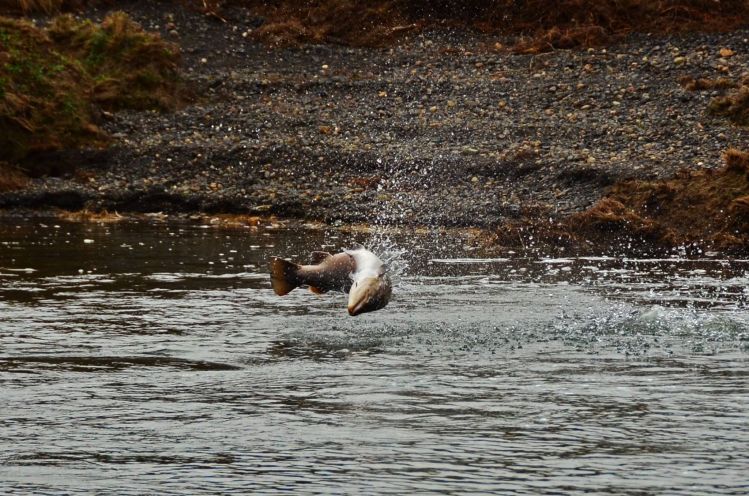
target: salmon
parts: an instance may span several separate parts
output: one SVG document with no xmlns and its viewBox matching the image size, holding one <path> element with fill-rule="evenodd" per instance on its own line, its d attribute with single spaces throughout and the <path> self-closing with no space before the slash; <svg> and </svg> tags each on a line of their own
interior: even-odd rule
<svg viewBox="0 0 749 496">
<path fill-rule="evenodd" d="M 375 254 L 364 248 L 357 248 L 333 255 L 326 252 L 317 251 L 312 253 L 310 265 L 300 265 L 278 257 L 272 257 L 269 264 L 272 288 L 277 295 L 282 296 L 301 286 L 308 286 L 313 293 L 320 294 L 334 291 L 349 292 L 348 313 L 353 316 L 381 309 L 387 305 L 392 294 L 392 285 L 384 264 Z"/>
</svg>

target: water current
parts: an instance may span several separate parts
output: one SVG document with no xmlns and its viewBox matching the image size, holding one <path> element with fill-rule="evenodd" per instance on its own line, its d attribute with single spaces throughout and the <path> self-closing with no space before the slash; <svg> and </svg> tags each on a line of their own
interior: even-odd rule
<svg viewBox="0 0 749 496">
<path fill-rule="evenodd" d="M 449 235 L 394 234 L 387 242 L 341 231 L 270 225 L 234 229 L 195 222 L 132 221 L 109 224 L 66 223 L 56 219 L 0 220 L 0 492 L 6 494 L 427 494 L 749 494 L 749 261 L 707 255 L 702 258 L 550 257 L 513 254 L 497 259 L 467 248 Z M 271 292 L 265 264 L 272 254 L 304 261 L 311 250 L 336 251 L 355 242 L 371 243 L 388 260 L 396 282 L 393 300 L 384 310 L 351 318 L 343 294 L 314 295 L 301 289 L 281 298 Z"/>
</svg>

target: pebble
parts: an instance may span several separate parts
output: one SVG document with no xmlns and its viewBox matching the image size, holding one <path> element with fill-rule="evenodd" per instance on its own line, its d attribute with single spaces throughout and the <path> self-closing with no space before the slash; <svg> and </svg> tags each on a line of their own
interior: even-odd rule
<svg viewBox="0 0 749 496">
<path fill-rule="evenodd" d="M 244 27 L 229 37 L 198 13 L 175 24 L 186 65 L 194 70 L 185 76 L 192 89 L 212 88 L 214 93 L 171 114 L 154 112 L 120 112 L 100 123 L 118 143 L 107 151 L 82 152 L 81 160 L 96 171 L 96 184 L 68 178 L 35 180 L 34 192 L 84 191 L 92 205 L 116 210 L 128 194 L 159 211 L 167 189 L 175 210 L 220 202 L 235 210 L 360 222 L 369 215 L 382 221 L 469 225 L 481 225 L 557 202 L 561 195 L 568 210 L 584 209 L 607 190 L 593 178 L 668 177 L 687 164 L 719 165 L 722 150 L 743 143 L 745 131 L 707 119 L 704 110 L 710 94 L 685 95 L 676 78 L 687 70 L 696 77 L 713 77 L 722 70 L 736 75 L 749 71 L 746 60 L 729 48 L 746 46 L 736 34 L 680 35 L 653 46 L 653 38 L 635 35 L 610 54 L 600 50 L 561 50 L 534 57 L 502 51 L 491 40 L 487 52 L 474 55 L 451 51 L 457 44 L 481 46 L 467 34 L 450 33 L 407 40 L 391 51 L 314 45 L 276 51 L 257 45 Z M 334 77 L 320 72 L 341 67 Z M 434 209 L 434 198 L 440 198 L 440 208 Z"/>
</svg>

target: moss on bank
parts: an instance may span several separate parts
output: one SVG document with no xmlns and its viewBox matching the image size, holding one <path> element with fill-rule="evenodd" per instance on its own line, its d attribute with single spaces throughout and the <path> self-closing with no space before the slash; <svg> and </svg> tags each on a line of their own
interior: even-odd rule
<svg viewBox="0 0 749 496">
<path fill-rule="evenodd" d="M 177 62 L 179 55 L 177 47 L 160 39 L 158 35 L 145 32 L 124 13 L 112 13 L 99 25 L 87 20 L 80 21 L 68 15 L 57 17 L 45 28 L 40 28 L 27 21 L 0 17 L 0 161 L 15 163 L 23 162 L 23 168 L 32 174 L 41 172 L 31 159 L 47 152 L 86 146 L 100 146 L 106 143 L 106 137 L 96 124 L 100 110 L 139 109 L 170 109 L 177 104 L 179 80 Z"/>
<path fill-rule="evenodd" d="M 57 47 L 63 47 L 66 53 L 80 63 L 91 78 L 91 97 L 95 103 L 108 110 L 117 110 L 127 108 L 140 110 L 151 109 L 166 110 L 174 108 L 177 103 L 179 78 L 177 62 L 179 58 L 179 51 L 176 45 L 163 41 L 158 34 L 145 32 L 123 12 L 108 15 L 99 26 L 89 21 L 77 21 L 72 16 L 66 15 L 55 18 L 47 29 L 48 35 Z"/>
<path fill-rule="evenodd" d="M 45 32 L 24 21 L 0 18 L 0 160 L 17 161 L 34 152 L 41 152 L 86 143 L 92 144 L 100 142 L 102 135 L 94 124 L 92 110 L 87 97 L 88 88 L 86 82 L 89 76 L 78 62 L 71 57 L 54 49 L 53 44 Z"/>
</svg>

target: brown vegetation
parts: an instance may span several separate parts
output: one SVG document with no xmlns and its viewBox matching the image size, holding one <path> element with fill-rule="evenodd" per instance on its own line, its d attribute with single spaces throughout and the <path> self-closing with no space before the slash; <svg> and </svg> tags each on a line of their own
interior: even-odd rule
<svg viewBox="0 0 749 496">
<path fill-rule="evenodd" d="M 251 0 L 235 0 L 231 3 L 240 3 L 248 6 L 257 14 L 265 18 L 266 22 L 254 33 L 254 37 L 270 44 L 280 46 L 303 43 L 318 43 L 329 42 L 353 45 L 381 45 L 390 41 L 402 31 L 402 26 L 408 24 L 404 11 L 392 1 L 384 0 L 367 1 L 363 0 L 320 0 L 304 1 L 288 0 L 277 2 L 270 2 Z"/>
<path fill-rule="evenodd" d="M 72 222 L 83 222 L 106 223 L 116 223 L 128 219 L 128 217 L 120 215 L 117 212 L 111 213 L 107 211 L 96 212 L 85 209 L 83 210 L 73 212 L 69 211 L 61 211 L 57 213 L 57 216 L 60 220 Z"/>
<path fill-rule="evenodd" d="M 735 124 L 742 126 L 749 126 L 749 80 L 745 79 L 737 88 L 725 95 L 713 99 L 709 105 L 708 109 L 711 113 L 725 117 Z"/>
<path fill-rule="evenodd" d="M 667 246 L 676 246 L 686 243 L 697 243 L 705 247 L 732 248 L 749 246 L 749 153 L 731 149 L 724 154 L 725 166 L 717 170 L 686 171 L 669 180 L 657 181 L 626 181 L 615 186 L 610 193 L 587 211 L 574 215 L 563 223 L 567 230 L 586 239 L 603 240 L 615 237 L 629 237 L 652 241 Z"/>
<path fill-rule="evenodd" d="M 715 79 L 699 78 L 694 78 L 689 76 L 685 76 L 679 79 L 679 82 L 684 89 L 688 91 L 722 90 L 736 88 L 739 84 L 730 78 L 723 77 Z"/>
<path fill-rule="evenodd" d="M 29 23 L 0 17 L 0 160 L 16 161 L 33 152 L 40 152 L 85 143 L 97 143 L 101 138 L 101 134 L 93 124 L 92 110 L 87 101 L 87 89 L 81 84 L 88 79 L 82 65 L 54 50 L 53 45 L 46 33 Z"/>
<path fill-rule="evenodd" d="M 535 52 L 556 48 L 571 48 L 575 46 L 588 46 L 603 43 L 634 31 L 641 32 L 668 33 L 691 31 L 715 31 L 730 30 L 747 23 L 749 11 L 749 3 L 745 0 L 725 0 L 717 2 L 712 0 L 561 0 L 554 2 L 538 0 L 500 2 L 508 12 L 512 30 L 516 33 L 525 34 L 530 36 L 521 46 L 525 51 Z"/>
<path fill-rule="evenodd" d="M 14 15 L 37 13 L 51 14 L 59 12 L 63 10 L 78 8 L 85 4 L 85 0 L 0 0 L 0 13 Z"/>
<path fill-rule="evenodd" d="M 86 146 L 102 145 L 106 138 L 95 124 L 100 109 L 115 110 L 123 108 L 162 109 L 174 107 L 178 98 L 177 48 L 163 41 L 156 35 L 145 32 L 123 13 L 113 13 L 99 25 L 67 16 L 56 17 L 46 29 L 41 29 L 26 21 L 0 17 L 0 161 L 17 162 L 51 151 Z M 47 171 L 38 161 L 30 161 L 27 171 L 33 174 Z"/>
<path fill-rule="evenodd" d="M 183 5 L 200 10 L 222 21 L 222 9 L 230 5 L 243 5 L 265 19 L 265 23 L 255 31 L 254 36 L 274 45 L 329 42 L 356 45 L 384 45 L 403 33 L 422 27 L 447 26 L 471 27 L 483 31 L 518 36 L 517 50 L 528 52 L 536 52 L 559 48 L 600 45 L 634 31 L 664 33 L 691 31 L 726 31 L 746 24 L 749 17 L 749 0 L 423 0 L 182 0 Z M 92 0 L 0 0 L 0 13 L 52 13 L 83 6 Z"/>
<path fill-rule="evenodd" d="M 92 76 L 92 95 L 94 102 L 108 110 L 118 110 L 123 108 L 140 109 L 171 109 L 176 105 L 178 97 L 178 47 L 161 39 L 158 34 L 146 32 L 125 14 L 120 12 L 111 14 L 99 26 L 89 21 L 77 21 L 70 15 L 59 16 L 52 21 L 47 31 L 55 45 L 77 60 L 82 61 L 87 73 Z"/>
<path fill-rule="evenodd" d="M 679 81 L 683 88 L 688 91 L 723 90 L 734 90 L 713 99 L 708 106 L 708 110 L 711 114 L 722 116 L 727 118 L 735 124 L 742 126 L 749 126 L 749 76 L 744 76 L 741 80 L 737 81 L 724 77 L 713 79 L 708 79 L 702 78 L 696 79 L 692 77 L 684 76 Z"/>
<path fill-rule="evenodd" d="M 519 36 L 518 50 L 536 52 L 557 48 L 597 45 L 634 31 L 665 33 L 692 31 L 720 31 L 733 29 L 746 24 L 749 17 L 749 0 L 561 0 L 552 2 L 544 0 L 285 0 L 274 2 L 259 0 L 213 0 L 204 4 L 209 11 L 217 12 L 221 5 L 230 3 L 248 6 L 266 19 L 266 23 L 256 31 L 255 36 L 274 44 L 288 44 L 304 42 L 334 42 L 358 45 L 384 44 L 405 30 L 422 26 L 446 25 L 472 27 L 485 31 Z"/>
<path fill-rule="evenodd" d="M 477 236 L 477 243 L 496 248 L 536 248 L 552 254 L 555 249 L 577 252 L 598 252 L 619 246 L 626 250 L 654 250 L 687 247 L 698 249 L 715 249 L 739 253 L 749 253 L 749 153 L 730 148 L 724 155 L 724 166 L 716 170 L 683 171 L 672 179 L 651 181 L 630 180 L 615 185 L 610 192 L 587 210 L 556 221 L 531 220 L 545 217 L 537 214 L 526 216 L 529 220 L 510 222 L 494 233 Z"/>
<path fill-rule="evenodd" d="M 28 178 L 24 172 L 17 167 L 11 165 L 0 161 L 0 191 L 10 191 L 23 188 L 28 182 Z"/>
</svg>

